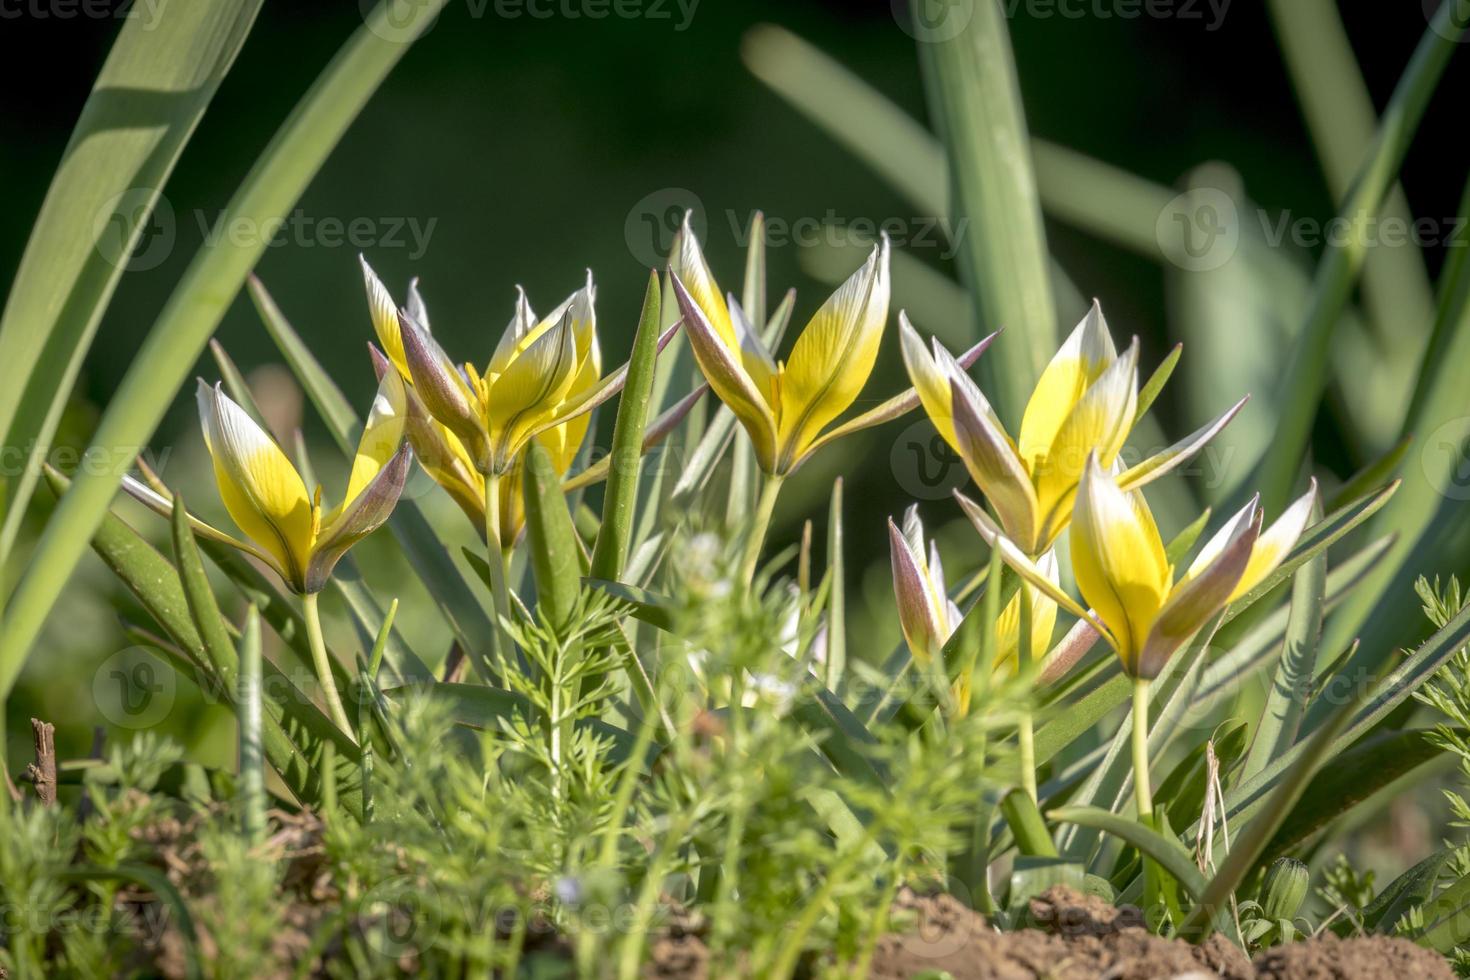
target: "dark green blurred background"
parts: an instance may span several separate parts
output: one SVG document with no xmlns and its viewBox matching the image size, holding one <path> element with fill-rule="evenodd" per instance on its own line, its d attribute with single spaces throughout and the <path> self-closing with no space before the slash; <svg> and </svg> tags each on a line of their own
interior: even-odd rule
<svg viewBox="0 0 1470 980">
<path fill-rule="evenodd" d="M 913 44 L 888 0 L 700 0 L 690 19 L 670 0 L 659 6 L 662 18 L 472 17 L 485 3 L 453 0 L 436 25 L 392 74 L 302 199 L 292 242 L 269 249 L 258 271 L 294 323 L 359 406 L 374 388 L 365 346 L 370 334 L 354 244 L 329 240 L 323 220 L 364 226 L 367 255 L 396 291 L 412 275 L 421 276 L 436 334 L 456 356 L 484 361 L 508 318 L 517 282 L 545 310 L 578 285 L 585 266 L 598 278 L 601 333 L 609 366 L 626 355 L 653 245 L 648 223 L 692 198 L 704 210 L 710 259 L 728 287 L 738 284 L 738 236 L 755 208 L 777 219 L 920 220 L 910 205 L 754 79 L 739 60 L 742 37 L 754 24 L 775 22 L 816 44 L 922 119 L 923 91 Z M 1134 18 L 1017 14 L 1010 23 L 1031 131 L 1167 186 L 1205 160 L 1223 160 L 1238 170 L 1251 196 L 1264 207 L 1326 220 L 1334 211 L 1261 4 L 1234 0 L 1218 22 L 1204 2 L 1193 16 Z M 141 270 L 126 274 L 98 335 L 65 436 L 75 443 L 84 437 L 210 224 L 286 114 L 361 17 L 357 0 L 271 0 L 165 192 L 168 205 Z M 0 187 L 0 279 L 9 282 L 69 132 L 117 27 L 116 21 L 34 16 L 31 0 L 0 0 Z M 26 753 L 25 718 L 34 712 L 59 723 L 62 756 L 85 751 L 92 725 L 109 721 L 87 693 L 100 664 L 124 645 L 109 607 L 119 589 L 90 557 L 31 662 L 10 709 L 12 770 Z M 1140 334 L 1151 366 L 1166 348 L 1164 275 L 1158 266 L 1049 221 L 1050 244 L 1085 294 L 1102 298 L 1116 335 Z M 849 477 L 852 561 L 872 570 L 858 590 L 855 615 L 881 622 L 888 560 L 880 518 L 907 503 L 888 463 L 890 439 L 881 432 L 820 469 Z M 1404 169 L 1404 184 L 1416 215 L 1454 215 L 1465 172 L 1462 99 L 1470 69 L 1461 57 L 1443 81 Z M 1369 87 L 1380 108 L 1426 24 L 1419 0 L 1393 4 L 1347 0 L 1343 14 Z M 169 452 L 163 476 L 205 487 L 191 392 L 183 392 L 154 443 Z M 204 758 L 228 759 L 233 739 L 219 717 L 181 694 L 170 724 Z M 222 325 L 218 338 L 247 372 L 279 360 L 243 297 Z M 794 245 L 770 252 L 772 286 L 798 286 L 798 325 L 828 292 L 802 275 Z M 790 540 L 802 515 L 825 497 L 825 481 L 784 499 L 776 534 Z M 891 337 L 867 394 L 881 398 L 901 386 L 902 369 Z M 1360 462 L 1336 445 L 1328 413 L 1316 448 L 1344 474 Z M 426 644 L 441 642 L 431 623 L 410 617 L 404 627 Z M 198 509 L 217 516 L 218 503 L 199 492 Z M 940 247 L 918 257 L 944 268 Z M 1442 249 L 1428 254 L 1432 274 L 1443 262 Z M 322 437 L 307 411 L 307 436 Z M 941 522 L 949 505 L 930 505 Z"/>
</svg>

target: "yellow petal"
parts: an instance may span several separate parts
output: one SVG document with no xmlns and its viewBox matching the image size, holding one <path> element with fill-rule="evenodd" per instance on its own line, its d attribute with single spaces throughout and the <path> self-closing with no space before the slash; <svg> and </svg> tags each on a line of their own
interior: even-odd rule
<svg viewBox="0 0 1470 980">
<path fill-rule="evenodd" d="M 1033 460 L 1031 471 L 1036 490 L 1042 529 L 1041 547 L 1048 546 L 1066 525 L 1071 511 L 1072 498 L 1090 454 L 1096 453 L 1102 468 L 1111 468 L 1113 461 L 1132 427 L 1137 403 L 1137 373 L 1138 345 L 1136 339 L 1123 357 L 1115 360 L 1086 390 L 1067 415 L 1046 452 Z"/>
<path fill-rule="evenodd" d="M 278 562 L 293 586 L 302 583 L 316 527 L 312 501 L 297 470 L 270 437 L 217 386 L 212 388 L 200 381 L 197 397 L 206 444 L 213 460 L 216 479 L 225 506 L 241 530 Z"/>
<path fill-rule="evenodd" d="M 1094 456 L 1089 459 L 1077 494 L 1071 535 L 1072 563 L 1079 590 L 1114 636 L 1125 670 L 1133 674 L 1149 630 L 1170 592 L 1171 574 L 1156 524 L 1140 493 L 1120 491 L 1111 475 L 1104 473 Z"/>
<path fill-rule="evenodd" d="M 551 415 L 566 396 L 576 376 L 576 348 L 570 310 L 557 327 L 541 334 L 510 362 L 505 371 L 488 384 L 485 396 L 485 411 L 493 448 L 493 466 L 502 472 L 524 444 L 528 434 L 543 417 Z"/>
<path fill-rule="evenodd" d="M 819 434 L 857 399 L 875 364 L 889 305 L 889 244 L 885 235 L 862 268 L 853 274 L 824 304 L 796 341 L 779 380 L 778 442 L 782 461 L 792 463 Z"/>
<path fill-rule="evenodd" d="M 410 378 L 400 331 L 398 308 L 391 295 L 364 257 L 359 256 L 363 273 L 373 328 L 384 351 L 404 378 Z"/>
<path fill-rule="evenodd" d="M 1255 587 L 1277 568 L 1296 544 L 1311 517 L 1316 500 L 1316 482 L 1313 478 L 1309 491 L 1288 507 L 1277 520 L 1257 539 L 1242 577 L 1230 595 L 1229 601 L 1235 601 Z"/>
<path fill-rule="evenodd" d="M 356 499 L 398 451 L 404 438 L 406 423 L 406 392 L 401 377 L 395 373 L 386 373 L 382 378 L 354 458 L 346 491 L 341 502 L 331 516 L 323 519 L 326 524 Z"/>
<path fill-rule="evenodd" d="M 710 270 L 691 226 L 692 212 L 686 212 L 681 228 L 675 237 L 668 264 L 669 271 L 683 283 L 685 291 L 704 315 L 710 326 L 728 351 L 739 351 L 739 341 L 723 296 Z"/>
<path fill-rule="evenodd" d="M 998 671 L 1014 674 L 1018 668 L 1021 593 L 1019 589 L 1002 611 L 997 621 L 996 657 L 993 666 Z M 1039 663 L 1049 650 L 1051 637 L 1054 631 L 1058 608 L 1056 601 L 1040 591 L 1032 588 L 1030 598 L 1032 605 L 1031 663 Z M 1059 588 L 1059 571 L 1055 553 L 1050 551 L 1036 561 L 1036 568 Z"/>
<path fill-rule="evenodd" d="M 899 311 L 899 324 L 901 351 L 907 372 L 926 414 L 936 429 L 950 446 L 958 451 L 952 417 L 950 379 L 935 358 L 941 347 L 936 337 L 933 341 L 936 355 L 931 355 L 904 311 Z"/>
<path fill-rule="evenodd" d="M 969 472 L 998 514 L 1006 534 L 1028 554 L 1034 553 L 1039 512 L 1034 489 L 1014 445 L 1000 427 L 999 421 L 973 382 L 961 371 L 951 369 L 951 404 L 954 414 L 955 447 Z M 949 356 L 940 350 L 941 360 Z"/>
<path fill-rule="evenodd" d="M 1114 346 L 1099 305 L 1095 300 L 1090 310 L 1063 344 L 1044 371 L 1028 403 L 1021 425 L 1019 443 L 1021 454 L 1030 469 L 1049 450 L 1067 418 L 1086 390 L 1116 358 Z"/>
<path fill-rule="evenodd" d="M 764 396 L 756 387 L 732 349 L 724 345 L 704 311 L 696 302 L 676 273 L 671 278 L 672 288 L 681 311 L 695 359 L 710 386 L 723 403 L 731 410 L 750 436 L 758 461 L 765 472 L 774 473 L 776 464 L 775 446 L 776 426 L 773 414 Z"/>
</svg>

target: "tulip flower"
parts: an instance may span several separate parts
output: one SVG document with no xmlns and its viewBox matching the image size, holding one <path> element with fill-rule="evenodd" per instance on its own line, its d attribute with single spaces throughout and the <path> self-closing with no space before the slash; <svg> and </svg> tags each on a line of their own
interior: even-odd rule
<svg viewBox="0 0 1470 980">
<path fill-rule="evenodd" d="M 413 377 L 403 345 L 400 313 L 390 294 L 364 259 L 362 263 L 373 326 L 386 354 L 373 349 L 374 365 L 380 376 L 390 363 L 409 384 L 407 433 L 422 466 L 445 490 L 484 535 L 486 484 L 480 463 L 459 436 L 430 412 L 412 384 Z M 515 341 L 556 328 L 574 303 L 584 302 L 589 329 L 573 332 L 579 366 L 563 404 L 585 397 L 601 381 L 601 355 L 595 331 L 595 316 L 591 304 L 593 289 L 589 276 L 588 284 L 545 318 L 537 318 L 523 290 L 518 292 L 515 314 L 495 354 L 504 363 L 519 357 Z M 501 475 L 498 519 L 504 546 L 513 545 L 524 525 L 524 504 L 520 489 L 523 442 L 514 452 L 509 466 Z M 548 450 L 558 476 L 566 475 L 581 448 L 591 419 L 586 412 L 538 433 L 534 438 Z M 426 308 L 414 281 L 402 315 L 429 334 Z"/>
<path fill-rule="evenodd" d="M 925 543 L 923 526 L 913 505 L 905 512 L 902 530 L 889 518 L 892 573 L 902 632 L 916 662 L 926 667 L 940 658 L 944 646 L 963 620 L 963 614 L 949 597 L 941 561 L 935 541 Z M 1018 592 L 1002 610 L 996 624 L 996 654 L 990 670 L 1014 673 L 1019 668 L 1020 606 L 1022 598 Z M 1054 627 L 1058 605 L 1047 597 L 1034 597 L 1035 621 L 1032 639 L 1032 660 L 1045 655 Z M 972 685 L 970 677 L 960 677 L 953 686 L 957 713 L 962 716 L 969 712 Z M 1057 565 L 1054 554 L 1048 553 L 1037 565 L 1055 583 L 1057 579 Z"/>
<path fill-rule="evenodd" d="M 941 435 L 960 456 L 973 479 L 994 508 L 1006 536 L 1031 558 L 1048 551 L 1072 518 L 1073 502 L 1086 458 L 1095 451 L 1104 467 L 1112 467 L 1138 418 L 1137 338 L 1121 356 L 1117 353 L 1099 306 L 1096 302 L 1046 367 L 1024 411 L 1018 440 L 1013 440 L 963 366 L 935 339 L 928 351 L 907 318 L 900 314 L 900 331 L 904 361 L 927 414 Z M 1244 406 L 1244 398 L 1217 419 L 1172 446 L 1124 471 L 1119 477 L 1120 486 L 1133 490 L 1173 469 L 1199 451 Z"/>
<path fill-rule="evenodd" d="M 1315 498 L 1315 485 L 1263 533 L 1259 499 L 1253 499 L 1211 538 L 1183 576 L 1176 581 L 1155 522 L 1141 492 L 1121 489 L 1117 477 L 1104 471 L 1095 454 L 1090 456 L 1076 497 L 1071 546 L 1074 574 L 1083 597 L 1096 611 L 1090 613 L 1057 589 L 1053 597 L 1079 616 L 1088 619 L 1119 656 L 1124 672 L 1135 680 L 1135 765 L 1140 815 L 1151 812 L 1147 778 L 1146 726 L 1148 686 L 1175 652 L 1228 604 L 1251 590 L 1279 566 L 1304 529 Z M 983 535 L 1002 551 L 1002 556 L 1025 577 L 1045 590 L 1040 572 L 973 502 L 961 501 Z"/>
<path fill-rule="evenodd" d="M 355 456 L 341 504 L 324 510 L 320 486 L 310 493 L 298 470 L 274 441 L 218 384 L 212 387 L 200 380 L 196 396 L 205 443 L 213 462 L 214 475 L 227 512 L 244 533 L 244 541 L 198 520 L 191 521 L 195 531 L 252 555 L 277 572 L 290 588 L 301 595 L 316 669 L 333 719 L 345 732 L 352 733 L 332 679 L 317 612 L 317 593 L 325 587 L 335 566 L 349 548 L 386 522 L 402 493 L 413 455 L 404 438 L 405 387 L 397 374 L 389 373 L 382 379 Z M 156 491 L 128 477 L 123 485 L 136 497 L 159 513 L 169 514 L 173 503 Z"/>
<path fill-rule="evenodd" d="M 861 268 L 831 295 L 805 327 L 785 361 L 776 361 L 732 295 L 723 298 L 686 216 L 668 261 L 673 290 L 687 327 L 695 359 L 714 392 L 735 415 L 752 440 L 755 458 L 767 477 L 743 564 L 746 581 L 750 579 L 781 481 L 826 445 L 850 433 L 894 419 L 919 406 L 917 393 L 907 391 L 839 425 L 832 424 L 855 403 L 873 370 L 889 308 L 889 242 L 885 235 Z M 969 350 L 960 361 L 972 364 L 994 335 Z"/>
</svg>

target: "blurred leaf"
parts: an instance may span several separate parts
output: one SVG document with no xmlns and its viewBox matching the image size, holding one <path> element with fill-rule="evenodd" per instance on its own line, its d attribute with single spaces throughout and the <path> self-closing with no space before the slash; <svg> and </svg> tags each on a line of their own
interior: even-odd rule
<svg viewBox="0 0 1470 980">
<path fill-rule="evenodd" d="M 171 522 L 171 538 L 179 577 L 192 622 L 202 643 L 205 655 L 222 684 L 234 695 L 237 685 L 238 657 L 206 574 L 188 522 L 182 496 L 175 494 L 173 502 L 173 516 Z"/>
<path fill-rule="evenodd" d="M 1412 442 L 1412 437 L 1404 436 L 1388 451 L 1350 477 L 1327 502 L 1326 511 L 1333 512 L 1357 502 L 1393 480 Z"/>
<path fill-rule="evenodd" d="M 1462 877 L 1438 893 L 1424 908 L 1425 919 L 1428 924 L 1416 937 L 1419 943 L 1447 955 L 1470 939 L 1470 874 Z"/>
<path fill-rule="evenodd" d="M 1266 861 L 1306 843 L 1313 835 L 1352 812 L 1354 808 L 1404 776 L 1444 756 L 1444 749 L 1434 744 L 1433 735 L 1425 730 L 1378 732 L 1333 757 L 1333 763 L 1314 777 L 1264 853 Z"/>
<path fill-rule="evenodd" d="M 1270 0 L 1268 8 L 1280 39 L 1284 59 L 1327 178 L 1332 200 L 1341 200 L 1351 193 L 1360 163 L 1370 149 L 1378 122 L 1373 101 L 1360 71 L 1334 0 Z M 1401 380 L 1406 394 L 1412 381 L 1412 366 L 1422 351 L 1428 325 L 1433 322 L 1434 298 L 1421 252 L 1417 247 L 1374 248 L 1367 257 L 1363 284 L 1364 298 L 1376 329 L 1384 342 L 1385 370 L 1407 362 L 1411 372 Z M 1402 187 L 1395 184 L 1387 193 L 1381 210 L 1384 216 L 1412 225 L 1413 217 Z"/>
<path fill-rule="evenodd" d="M 1042 816 L 1035 802 L 1026 791 L 1020 788 L 1013 788 L 1002 798 L 1000 809 L 1015 839 L 1018 850 L 1025 857 L 1057 858 L 1058 852 Z"/>
<path fill-rule="evenodd" d="M 999 3 L 972 3 L 967 23 L 955 36 L 927 38 L 917 44 L 931 112 L 946 150 L 953 190 L 949 214 L 960 254 L 958 265 L 981 324 L 1007 327 L 1007 339 L 979 363 L 980 372 L 1003 417 L 1019 417 L 1034 383 L 1056 346 L 1057 324 L 1049 278 L 1049 261 L 1029 141 L 1006 21 Z"/>
<path fill-rule="evenodd" d="M 877 743 L 875 738 L 855 715 L 814 677 L 808 675 L 807 681 L 797 695 L 791 709 L 793 716 L 811 731 L 820 736 L 819 749 L 837 771 L 850 778 L 881 788 L 889 785 L 888 778 L 869 753 Z"/>
<path fill-rule="evenodd" d="M 1168 806 L 1170 812 L 1196 819 L 1202 810 L 1208 776 L 1207 747 L 1212 740 L 1222 780 L 1244 753 L 1248 745 L 1249 727 L 1244 721 L 1231 724 L 1227 722 L 1224 731 L 1199 744 L 1161 781 L 1154 795 L 1156 800 Z"/>
<path fill-rule="evenodd" d="M 263 714 L 262 641 L 259 614 L 253 605 L 247 611 L 240 649 L 239 693 L 237 706 L 238 734 L 239 805 L 242 813 L 242 832 L 248 841 L 259 845 L 266 829 L 266 802 L 262 721 Z"/>
<path fill-rule="evenodd" d="M 1032 856 L 1024 853 L 1013 861 L 1007 900 L 1007 906 L 1014 912 L 1024 912 L 1029 901 L 1054 886 L 1061 885 L 1082 893 L 1087 887 L 1087 876 L 1085 868 L 1081 864 L 1056 858 Z"/>
<path fill-rule="evenodd" d="M 9 555 L 66 403 L 119 278 L 129 266 L 180 155 L 251 30 L 263 0 L 222 0 L 216 3 L 172 4 L 125 19 L 85 104 L 33 228 L 0 321 L 0 445 L 25 447 L 28 461 L 12 488 L 0 484 L 0 564 Z M 144 257 L 152 263 L 156 248 L 170 246 L 166 233 L 150 243 Z"/>
<path fill-rule="evenodd" d="M 629 362 L 628 377 L 620 397 L 609 458 L 612 469 L 604 494 L 601 525 L 596 540 L 589 574 L 594 578 L 616 580 L 621 577 L 630 546 L 641 467 L 641 453 L 650 407 L 657 360 L 661 318 L 659 276 L 651 272 Z"/>
<path fill-rule="evenodd" d="M 638 619 L 665 631 L 673 631 L 675 627 L 675 614 L 672 600 L 640 588 L 622 583 L 589 578 L 583 579 L 586 585 L 627 603 L 633 616 Z"/>
<path fill-rule="evenodd" d="M 112 867 L 102 867 L 80 864 L 72 867 L 59 869 L 56 873 L 61 880 L 98 883 L 118 881 L 130 883 L 152 893 L 166 908 L 181 939 L 184 975 L 189 980 L 196 980 L 204 975 L 201 969 L 197 931 L 187 903 L 165 873 L 145 865 L 123 864 Z"/>
<path fill-rule="evenodd" d="M 1310 442 L 1311 431 L 1325 387 L 1333 329 L 1348 303 L 1369 249 L 1365 225 L 1377 216 L 1383 200 L 1394 180 L 1425 109 L 1466 25 L 1457 21 L 1455 2 L 1440 5 L 1399 81 L 1386 108 L 1371 149 L 1353 178 L 1351 193 L 1344 199 L 1338 215 L 1354 230 L 1352 235 L 1329 242 L 1314 277 L 1311 304 L 1278 388 L 1283 412 L 1259 473 L 1260 492 L 1267 512 L 1278 512 L 1285 506 Z"/>
<path fill-rule="evenodd" d="M 295 203 L 369 97 L 443 5 L 445 0 L 425 0 L 413 6 L 389 11 L 387 2 L 374 7 L 287 119 L 218 220 L 218 228 L 241 222 L 259 228 L 281 218 Z M 106 409 L 89 448 L 115 461 L 117 447 L 141 447 L 151 436 L 212 331 L 217 326 L 267 243 L 263 236 L 225 236 L 201 248 L 159 316 Z M 124 469 L 114 465 L 81 472 L 55 509 L 5 611 L 6 628 L 0 638 L 0 700 L 9 693 L 46 618 L 108 509 Z M 150 37 L 146 48 L 139 58 L 152 58 Z"/>
</svg>

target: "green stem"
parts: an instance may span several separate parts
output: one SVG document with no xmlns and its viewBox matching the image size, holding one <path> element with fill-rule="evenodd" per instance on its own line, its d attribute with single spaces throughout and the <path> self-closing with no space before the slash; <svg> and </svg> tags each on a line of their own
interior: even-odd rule
<svg viewBox="0 0 1470 980">
<path fill-rule="evenodd" d="M 502 530 L 500 526 L 500 474 L 489 474 L 485 478 L 486 497 L 485 524 L 487 543 L 487 562 L 496 617 L 496 628 L 493 633 L 498 647 L 502 646 L 501 639 L 504 635 L 507 641 L 503 646 L 506 653 L 510 650 L 505 624 L 510 620 L 510 603 L 505 571 L 506 567 L 505 550 L 502 546 Z"/>
<path fill-rule="evenodd" d="M 783 480 L 781 476 L 774 474 L 765 474 L 762 488 L 752 526 L 746 542 L 741 565 L 742 582 L 747 586 L 752 582 L 760 554 Z"/>
<path fill-rule="evenodd" d="M 1038 802 L 1036 771 L 1033 717 L 1029 706 L 1022 710 L 1018 725 L 1018 737 L 1022 786 L 1033 802 Z M 1033 610 L 1027 583 L 1023 581 L 1017 594 L 1019 609 L 1018 648 L 1018 673 L 1024 677 L 1031 667 L 1032 654 Z"/>
<path fill-rule="evenodd" d="M 1148 734 L 1148 720 L 1150 680 L 1137 677 L 1134 682 L 1132 720 L 1132 737 L 1134 781 L 1138 815 L 1142 822 L 1150 823 L 1152 815 L 1152 796 L 1149 775 Z"/>
<path fill-rule="evenodd" d="M 354 730 L 348 720 L 337 690 L 323 636 L 318 606 L 318 594 L 309 593 L 303 596 L 303 609 L 307 633 L 314 666 L 330 716 L 335 724 L 350 737 L 354 737 Z"/>
</svg>

